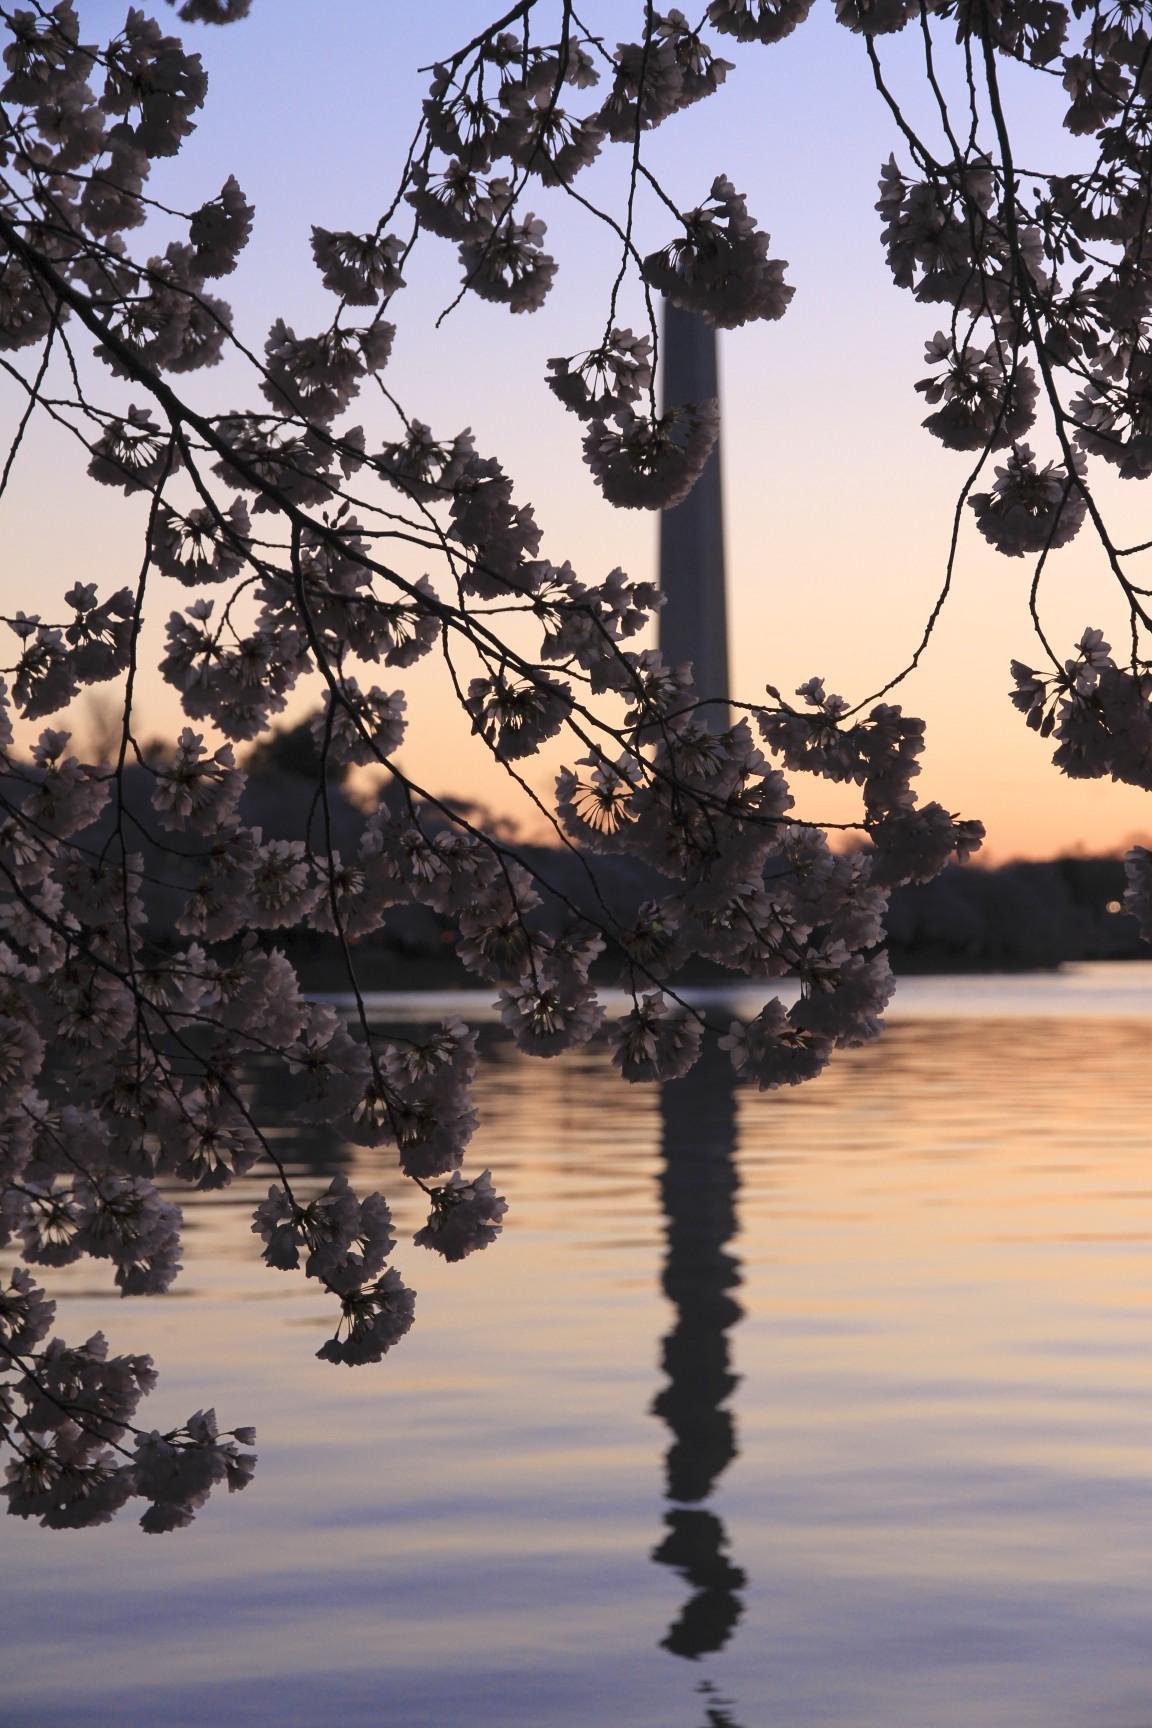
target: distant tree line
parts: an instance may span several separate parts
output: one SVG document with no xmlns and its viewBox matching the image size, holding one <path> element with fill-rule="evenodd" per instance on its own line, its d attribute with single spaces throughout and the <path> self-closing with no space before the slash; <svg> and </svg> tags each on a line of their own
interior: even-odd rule
<svg viewBox="0 0 1152 1728">
<path fill-rule="evenodd" d="M 1046 968 L 1081 959 L 1148 957 L 1135 920 L 1124 910 L 1125 866 L 1121 857 L 1068 856 L 1046 861 L 1020 861 L 993 867 L 971 864 L 949 866 L 931 882 L 901 886 L 892 892 L 888 925 L 890 958 L 896 972 L 915 973 Z M 317 844 L 321 815 L 316 795 L 319 750 L 312 718 L 274 730 L 248 751 L 241 815 L 269 839 Z M 383 929 L 356 945 L 364 987 L 385 990 L 446 983 L 475 988 L 477 980 L 457 960 L 449 922 L 424 905 L 392 907 Z M 552 846 L 532 846 L 517 836 L 517 849 L 559 892 L 552 902 L 552 926 L 558 934 L 590 893 L 581 853 Z M 640 861 L 624 856 L 598 864 L 599 887 L 619 917 L 633 919 L 654 890 L 653 872 Z M 332 933 L 285 934 L 280 938 L 312 989 L 340 988 L 345 980 L 338 944 Z M 364 833 L 367 800 L 358 799 L 346 773 L 331 777 L 328 814 L 334 844 L 344 857 L 353 857 Z M 173 880 L 173 859 L 146 873 L 152 927 L 160 932 L 179 910 L 186 887 Z M 491 830 L 497 821 L 491 813 L 465 800 L 445 797 L 440 802 Z M 126 768 L 126 798 L 148 799 L 149 783 Z M 685 976 L 729 978 L 729 973 L 696 965 Z M 430 808 L 423 819 L 433 831 L 448 818 Z M 158 758 L 167 747 L 157 741 L 147 753 Z M 610 982 L 611 964 L 603 961 L 596 968 Z"/>
</svg>

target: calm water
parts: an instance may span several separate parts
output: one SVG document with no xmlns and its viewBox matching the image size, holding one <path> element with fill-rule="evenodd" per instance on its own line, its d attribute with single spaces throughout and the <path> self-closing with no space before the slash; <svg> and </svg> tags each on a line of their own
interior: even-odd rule
<svg viewBox="0 0 1152 1728">
<path fill-rule="evenodd" d="M 188 1532 L 148 1539 L 128 1519 L 103 1530 L 59 1534 L 0 1520 L 0 1721 L 4 1728 L 457 1728 L 801 1728 L 1152 1728 L 1152 1166 L 1152 966 L 1083 967 L 1061 977 L 910 982 L 883 1043 L 842 1057 L 820 1082 L 785 1096 L 737 1096 L 717 1069 L 659 1091 L 616 1084 L 599 1056 L 531 1063 L 494 1041 L 483 1070 L 477 1164 L 492 1163 L 514 1208 L 502 1244 L 456 1268 L 410 1246 L 399 1262 L 419 1291 L 417 1330 L 380 1366 L 350 1372 L 312 1359 L 329 1318 L 323 1299 L 253 1259 L 248 1215 L 261 1183 L 188 1205 L 187 1273 L 171 1299 L 117 1302 L 79 1268 L 60 1307 L 66 1337 L 105 1327 L 117 1348 L 152 1348 L 163 1373 L 147 1419 L 168 1426 L 205 1402 L 260 1428 L 259 1473 L 245 1495 L 213 1501 Z M 347 1168 L 367 1186 L 390 1183 L 374 1154 L 304 1139 L 283 1126 L 284 1152 L 300 1172 Z"/>
</svg>

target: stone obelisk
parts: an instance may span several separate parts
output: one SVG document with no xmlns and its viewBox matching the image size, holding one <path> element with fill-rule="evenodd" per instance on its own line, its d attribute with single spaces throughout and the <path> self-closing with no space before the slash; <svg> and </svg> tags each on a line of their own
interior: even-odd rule
<svg viewBox="0 0 1152 1728">
<path fill-rule="evenodd" d="M 730 723 L 726 592 L 720 447 L 719 439 L 699 479 L 684 502 L 662 513 L 660 528 L 660 586 L 666 599 L 659 618 L 659 645 L 666 665 L 693 662 L 696 692 L 699 700 L 719 699 L 719 703 L 700 712 L 716 730 Z M 663 412 L 682 403 L 719 399 L 716 331 L 697 315 L 664 303 L 662 383 Z"/>
</svg>

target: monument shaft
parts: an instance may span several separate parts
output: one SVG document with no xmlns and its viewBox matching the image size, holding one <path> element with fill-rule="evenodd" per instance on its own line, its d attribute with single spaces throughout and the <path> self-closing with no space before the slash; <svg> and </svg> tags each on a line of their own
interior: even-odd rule
<svg viewBox="0 0 1152 1728">
<path fill-rule="evenodd" d="M 686 499 L 660 516 L 660 585 L 665 598 L 659 621 L 659 644 L 666 665 L 692 662 L 698 698 L 728 700 L 729 686 L 726 591 L 720 450 L 719 439 L 702 474 Z M 696 314 L 664 304 L 662 374 L 663 409 L 719 397 L 716 331 Z M 731 719 L 725 706 L 703 711 L 711 724 L 723 728 Z"/>
</svg>

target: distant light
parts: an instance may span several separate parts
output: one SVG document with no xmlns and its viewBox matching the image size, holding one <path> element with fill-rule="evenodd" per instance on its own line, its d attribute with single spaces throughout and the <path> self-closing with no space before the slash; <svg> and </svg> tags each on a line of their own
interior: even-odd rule
<svg viewBox="0 0 1152 1728">
<path fill-rule="evenodd" d="M 1106 903 L 1106 912 L 1113 915 L 1120 914 L 1125 910 L 1122 902 L 1118 900 L 1112 899 Z"/>
</svg>

